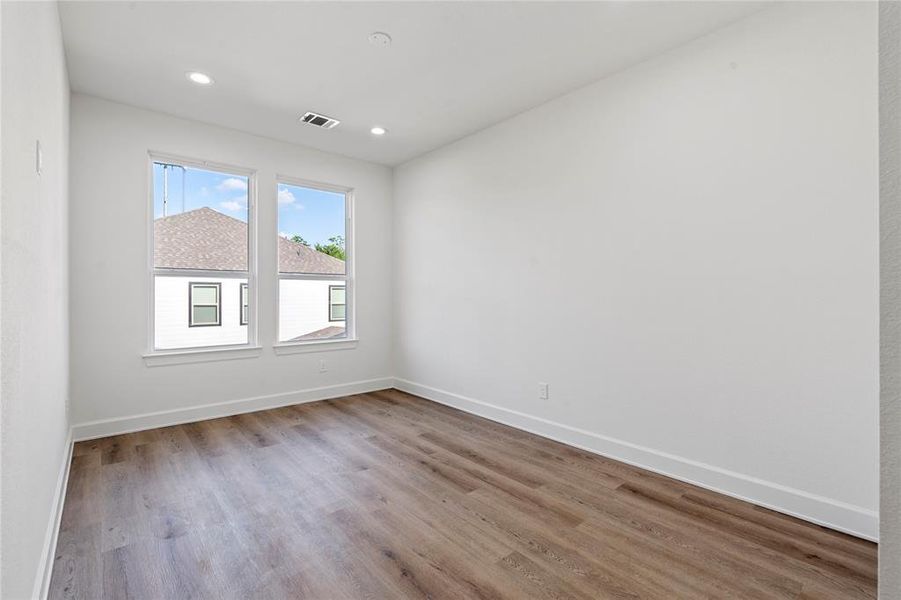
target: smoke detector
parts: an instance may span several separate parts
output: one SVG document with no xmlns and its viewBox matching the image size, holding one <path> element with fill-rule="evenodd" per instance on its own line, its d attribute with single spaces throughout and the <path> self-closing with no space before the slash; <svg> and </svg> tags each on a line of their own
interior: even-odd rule
<svg viewBox="0 0 901 600">
<path fill-rule="evenodd" d="M 330 129 L 336 127 L 340 122 L 339 120 L 323 115 L 308 111 L 300 118 L 300 122 L 324 129 Z"/>
<path fill-rule="evenodd" d="M 373 32 L 368 36 L 368 40 L 372 45 L 377 46 L 386 47 L 390 45 L 392 41 L 391 37 L 388 33 L 382 32 Z"/>
</svg>

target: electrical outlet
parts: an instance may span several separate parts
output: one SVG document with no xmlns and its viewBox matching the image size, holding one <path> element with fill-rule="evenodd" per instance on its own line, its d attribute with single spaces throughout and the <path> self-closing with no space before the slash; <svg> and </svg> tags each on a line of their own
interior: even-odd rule
<svg viewBox="0 0 901 600">
<path fill-rule="evenodd" d="M 322 373 L 326 373 L 328 370 L 326 361 L 322 358 L 319 362 L 319 372 Z"/>
<path fill-rule="evenodd" d="M 538 384 L 539 399 L 546 400 L 549 398 L 549 385 L 542 382 Z"/>
</svg>

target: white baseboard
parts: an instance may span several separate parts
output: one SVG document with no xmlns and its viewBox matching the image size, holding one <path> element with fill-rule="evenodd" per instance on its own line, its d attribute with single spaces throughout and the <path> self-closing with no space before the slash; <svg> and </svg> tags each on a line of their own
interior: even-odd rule
<svg viewBox="0 0 901 600">
<path fill-rule="evenodd" d="M 82 441 L 115 435 L 245 413 L 375 391 L 392 387 L 394 381 L 392 377 L 381 378 L 307 389 L 197 406 L 80 423 L 73 426 L 74 441 Z"/>
<path fill-rule="evenodd" d="M 396 377 L 393 384 L 397 389 L 572 446 L 717 492 L 868 540 L 878 541 L 878 514 L 874 511 L 718 467 L 634 444 L 470 398 Z"/>
<path fill-rule="evenodd" d="M 63 459 L 60 469 L 54 493 L 51 518 L 45 534 L 45 538 L 33 589 L 32 597 L 41 600 L 47 599 L 53 567 L 67 486 L 68 482 L 74 442 L 72 428 L 68 432 Z"/>
<path fill-rule="evenodd" d="M 878 514 L 874 511 L 772 482 L 541 418 L 403 379 L 386 377 L 374 379 L 159 412 L 81 423 L 73 426 L 70 440 L 80 441 L 203 420 L 374 391 L 392 387 L 535 434 L 755 504 L 872 541 L 878 539 Z M 61 495 L 56 506 L 61 509 L 68 469 L 68 458 L 59 487 Z M 52 542 L 54 546 L 58 527 L 53 527 Z M 48 555 L 53 556 L 48 536 Z M 62 513 L 58 509 L 55 524 Z"/>
</svg>

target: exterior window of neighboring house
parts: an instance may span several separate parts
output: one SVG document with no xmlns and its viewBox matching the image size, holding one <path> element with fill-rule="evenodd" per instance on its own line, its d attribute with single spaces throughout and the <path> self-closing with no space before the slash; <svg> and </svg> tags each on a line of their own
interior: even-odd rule
<svg viewBox="0 0 901 600">
<path fill-rule="evenodd" d="M 345 295 L 345 286 L 329 286 L 329 321 L 344 321 L 345 319 L 346 308 Z"/>
<path fill-rule="evenodd" d="M 152 322 L 150 346 L 151 352 L 172 350 L 251 346 L 256 344 L 255 314 L 250 310 L 255 306 L 255 273 L 253 269 L 255 247 L 254 174 L 250 170 L 151 154 L 153 219 L 149 226 L 152 231 L 151 260 Z"/>
<path fill-rule="evenodd" d="M 220 309 L 221 283 L 195 283 L 191 282 L 189 292 L 189 327 L 210 326 L 221 326 L 221 313 Z"/>
<path fill-rule="evenodd" d="M 240 297 L 240 325 L 248 325 L 249 293 L 249 285 L 245 283 L 241 284 Z"/>
<path fill-rule="evenodd" d="M 353 262 L 352 227 L 348 227 L 352 214 L 352 194 L 350 189 L 285 179 L 280 179 L 277 186 L 278 222 L 278 264 L 279 275 L 278 340 L 282 343 L 294 344 L 353 338 Z"/>
</svg>

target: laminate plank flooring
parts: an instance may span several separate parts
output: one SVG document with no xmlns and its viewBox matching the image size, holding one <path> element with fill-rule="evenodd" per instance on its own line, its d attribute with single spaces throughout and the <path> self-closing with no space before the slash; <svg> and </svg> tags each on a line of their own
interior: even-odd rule
<svg viewBox="0 0 901 600">
<path fill-rule="evenodd" d="M 378 392 L 81 442 L 75 446 L 51 583 L 50 599 L 223 599 L 554 598 L 671 599 L 716 598 L 837 599 L 876 598 L 876 545 L 440 405 L 396 390 Z"/>
</svg>

